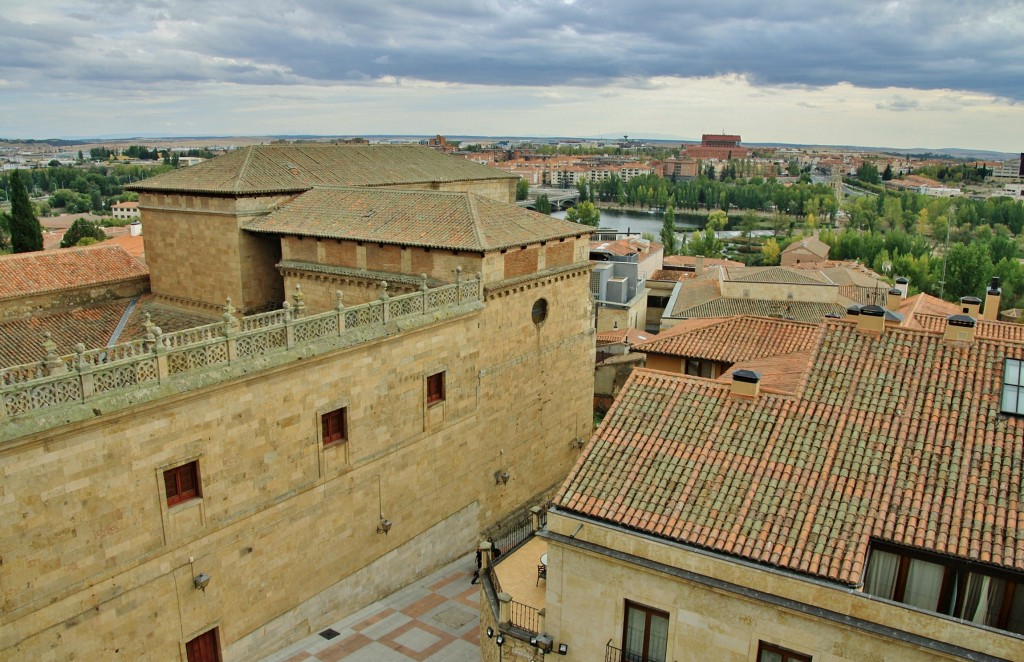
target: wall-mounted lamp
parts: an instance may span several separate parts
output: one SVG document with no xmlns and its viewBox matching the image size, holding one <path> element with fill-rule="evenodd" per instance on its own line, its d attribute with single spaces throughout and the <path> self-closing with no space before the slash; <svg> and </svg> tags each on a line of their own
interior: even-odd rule
<svg viewBox="0 0 1024 662">
<path fill-rule="evenodd" d="M 505 642 L 505 640 L 503 634 L 498 634 L 494 642 L 498 645 L 496 646 L 502 647 Z"/>
<path fill-rule="evenodd" d="M 393 523 L 384 517 L 382 505 L 381 482 L 381 478 L 379 474 L 377 475 L 378 483 L 378 495 L 379 517 L 379 522 L 376 530 L 378 534 L 382 533 L 386 535 L 391 530 Z"/>
<path fill-rule="evenodd" d="M 204 592 L 209 583 L 211 579 L 210 575 L 202 571 L 199 575 L 194 576 L 193 580 L 195 589 L 203 590 Z"/>
<path fill-rule="evenodd" d="M 561 643 L 558 647 L 557 651 L 559 655 L 566 655 L 568 651 L 568 645 L 565 643 Z"/>
<path fill-rule="evenodd" d="M 506 485 L 510 478 L 508 471 L 503 470 L 499 470 L 494 473 L 495 483 L 498 485 Z"/>
<path fill-rule="evenodd" d="M 553 640 L 549 635 L 543 634 L 530 636 L 530 644 L 545 653 L 551 652 L 553 645 Z"/>
<path fill-rule="evenodd" d="M 486 636 L 491 639 L 494 635 L 494 630 L 493 628 L 489 626 L 486 630 Z"/>
</svg>

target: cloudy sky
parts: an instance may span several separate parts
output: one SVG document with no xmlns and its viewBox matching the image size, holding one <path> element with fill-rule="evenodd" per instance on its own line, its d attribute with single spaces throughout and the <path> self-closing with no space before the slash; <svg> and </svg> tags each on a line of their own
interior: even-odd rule
<svg viewBox="0 0 1024 662">
<path fill-rule="evenodd" d="M 416 134 L 642 137 L 698 139 L 703 132 L 740 133 L 745 141 L 928 148 L 959 147 L 1014 152 L 1024 150 L 1024 1 L 870 0 L 669 0 L 0 0 L 0 137 L 32 138 L 117 135 Z"/>
</svg>

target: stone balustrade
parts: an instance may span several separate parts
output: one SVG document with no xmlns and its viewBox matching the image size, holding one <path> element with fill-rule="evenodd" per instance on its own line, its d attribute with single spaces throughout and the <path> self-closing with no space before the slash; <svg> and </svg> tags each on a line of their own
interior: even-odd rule
<svg viewBox="0 0 1024 662">
<path fill-rule="evenodd" d="M 436 312 L 483 299 L 480 274 L 465 280 L 457 269 L 456 283 L 431 289 L 426 288 L 426 276 L 421 291 L 393 297 L 387 295 L 387 283 L 381 282 L 382 294 L 378 300 L 350 307 L 343 306 L 341 291 L 336 293 L 337 303 L 334 310 L 306 317 L 303 296 L 297 285 L 292 302 L 285 302 L 282 309 L 238 319 L 229 298 L 222 322 L 166 334 L 147 319 L 145 338 L 109 347 L 89 350 L 79 343 L 74 354 L 59 356 L 48 333 L 44 335 L 43 346 L 47 353 L 45 360 L 0 369 L 0 420 L 71 403 L 84 403 L 92 398 L 150 383 L 158 383 L 215 366 L 236 363 L 374 326 L 382 326 L 392 321 Z"/>
</svg>

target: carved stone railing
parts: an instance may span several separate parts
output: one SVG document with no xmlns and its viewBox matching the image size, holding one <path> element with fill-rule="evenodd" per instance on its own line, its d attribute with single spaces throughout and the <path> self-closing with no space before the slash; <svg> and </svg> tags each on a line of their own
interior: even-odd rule
<svg viewBox="0 0 1024 662">
<path fill-rule="evenodd" d="M 349 307 L 342 305 L 342 292 L 338 291 L 336 309 L 305 317 L 304 297 L 298 285 L 292 302 L 284 302 L 284 309 L 237 319 L 229 298 L 222 322 L 165 334 L 146 317 L 146 336 L 141 339 L 104 348 L 87 350 L 82 344 L 76 345 L 74 354 L 59 356 L 49 334 L 44 334 L 45 360 L 0 369 L 0 420 L 51 407 L 84 402 L 93 397 L 149 383 L 157 384 L 169 379 L 219 365 L 227 365 L 329 338 L 343 337 L 350 330 L 387 324 L 391 321 L 430 313 L 474 301 L 483 301 L 480 275 L 464 280 L 456 269 L 456 283 L 428 290 L 425 275 L 420 291 L 394 297 L 387 296 L 387 283 L 381 282 L 382 293 L 379 300 Z"/>
</svg>

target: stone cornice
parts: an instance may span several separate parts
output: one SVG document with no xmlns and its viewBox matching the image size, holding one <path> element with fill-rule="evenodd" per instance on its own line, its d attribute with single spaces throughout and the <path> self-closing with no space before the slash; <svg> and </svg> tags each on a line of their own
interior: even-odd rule
<svg viewBox="0 0 1024 662">
<path fill-rule="evenodd" d="M 558 280 L 588 274 L 593 265 L 588 261 L 546 269 L 542 271 L 485 284 L 484 289 L 485 300 L 500 296 L 522 291 Z"/>
</svg>

